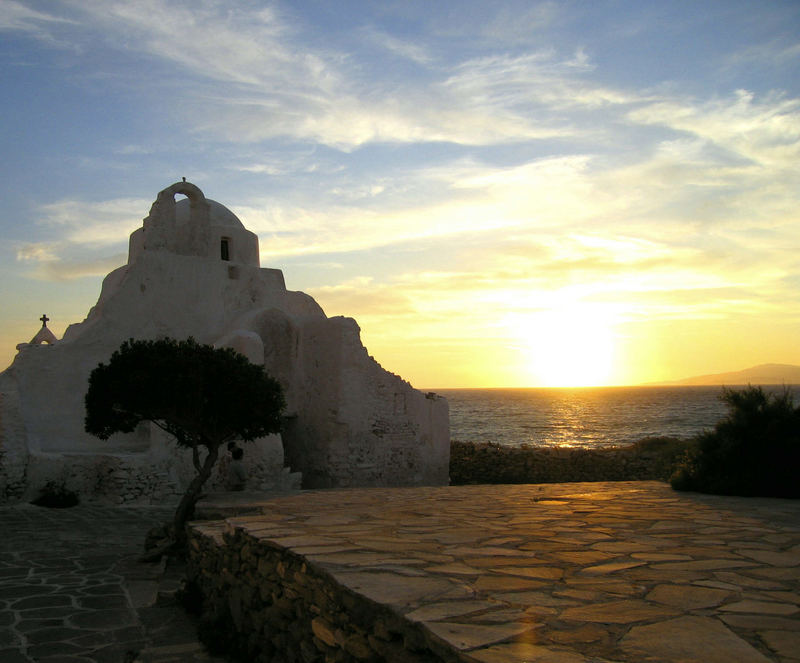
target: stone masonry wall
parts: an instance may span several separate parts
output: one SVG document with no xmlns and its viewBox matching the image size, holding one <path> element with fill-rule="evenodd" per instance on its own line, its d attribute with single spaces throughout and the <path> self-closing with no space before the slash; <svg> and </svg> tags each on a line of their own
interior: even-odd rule
<svg viewBox="0 0 800 663">
<path fill-rule="evenodd" d="M 21 432 L 22 424 L 18 416 L 19 406 L 19 399 L 17 393 L 5 394 L 0 392 L 0 504 L 18 499 L 23 495 L 26 485 L 25 479 L 29 453 L 26 445 L 22 443 L 23 438 Z"/>
<path fill-rule="evenodd" d="M 0 503 L 35 499 L 49 484 L 76 494 L 81 502 L 109 504 L 168 504 L 177 502 L 196 473 L 191 460 L 191 451 L 177 447 L 173 442 L 162 440 L 149 451 L 141 453 L 112 454 L 33 453 L 25 455 L 24 464 L 18 471 L 19 478 L 14 485 L 0 474 Z M 256 443 L 244 443 L 248 490 L 275 491 L 293 490 L 299 488 L 300 476 L 283 467 L 279 439 L 265 438 Z M 226 491 L 229 457 L 223 448 L 221 456 L 204 487 L 204 492 Z M 11 466 L 5 463 L 0 469 Z"/>
<path fill-rule="evenodd" d="M 176 502 L 183 490 L 166 469 L 157 467 L 141 458 L 145 454 L 116 455 L 47 454 L 31 454 L 26 470 L 28 486 L 22 498 L 26 500 L 33 499 L 50 484 L 76 494 L 81 502 L 112 504 L 130 504 L 134 503 L 159 504 Z"/>
<path fill-rule="evenodd" d="M 575 482 L 668 480 L 675 464 L 689 447 L 692 441 L 667 438 L 651 438 L 630 446 L 598 449 L 548 447 L 509 447 L 497 444 L 451 441 L 450 480 L 452 485 L 475 484 L 560 483 Z"/>
<path fill-rule="evenodd" d="M 436 641 L 418 626 L 382 606 L 339 585 L 332 577 L 303 558 L 268 540 L 259 540 L 239 529 L 231 531 L 224 521 L 195 524 L 190 533 L 190 546 L 187 572 L 190 586 L 198 589 L 202 597 L 201 636 L 209 648 L 237 655 L 248 661 L 270 663 L 377 663 L 383 661 L 395 663 L 452 663 L 463 660 L 458 653 Z"/>
</svg>

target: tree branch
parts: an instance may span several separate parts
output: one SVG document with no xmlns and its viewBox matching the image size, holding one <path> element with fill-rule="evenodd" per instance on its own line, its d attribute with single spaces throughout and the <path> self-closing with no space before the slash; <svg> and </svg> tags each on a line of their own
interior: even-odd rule
<svg viewBox="0 0 800 663">
<path fill-rule="evenodd" d="M 200 463 L 198 447 L 195 442 L 192 446 L 193 464 L 197 472 L 200 473 L 202 467 Z"/>
<path fill-rule="evenodd" d="M 158 420 L 154 419 L 147 419 L 151 422 L 166 432 L 171 435 L 175 434 L 165 425 L 159 422 Z"/>
</svg>

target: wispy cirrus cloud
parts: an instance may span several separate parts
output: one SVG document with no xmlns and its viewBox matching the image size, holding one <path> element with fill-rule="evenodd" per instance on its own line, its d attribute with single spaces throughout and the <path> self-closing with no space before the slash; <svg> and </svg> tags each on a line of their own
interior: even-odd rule
<svg viewBox="0 0 800 663">
<path fill-rule="evenodd" d="M 481 28 L 481 33 L 492 41 L 499 40 L 503 43 L 529 43 L 534 35 L 549 27 L 560 18 L 562 9 L 558 3 L 550 1 L 527 3 L 521 6 L 502 8 Z"/>
<path fill-rule="evenodd" d="M 426 47 L 420 44 L 398 38 L 384 31 L 371 27 L 364 27 L 362 33 L 366 39 L 383 49 L 399 57 L 421 65 L 429 65 L 433 63 L 435 59 Z"/>
<path fill-rule="evenodd" d="M 25 244 L 19 247 L 16 252 L 17 262 L 30 264 L 32 268 L 25 271 L 26 276 L 41 281 L 63 282 L 88 277 L 103 277 L 114 269 L 126 263 L 128 254 L 118 253 L 89 259 L 85 258 L 85 251 L 78 251 L 68 242 L 45 242 Z M 83 254 L 82 258 L 75 256 Z"/>
<path fill-rule="evenodd" d="M 267 85 L 284 81 L 290 76 L 301 75 L 318 82 L 326 78 L 324 63 L 312 55 L 308 57 L 289 48 L 285 40 L 289 26 L 272 6 L 256 9 L 232 7 L 224 2 L 189 3 L 146 0 L 137 3 L 97 0 L 65 0 L 64 4 L 86 20 L 89 28 L 101 31 L 109 43 L 125 38 L 125 46 L 175 64 L 185 71 L 206 78 L 230 83 Z"/>
<path fill-rule="evenodd" d="M 727 55 L 723 65 L 726 71 L 734 72 L 743 65 L 754 63 L 772 68 L 779 66 L 785 66 L 800 60 L 800 44 L 794 39 L 782 39 L 777 37 L 766 42 L 740 49 Z"/>
<path fill-rule="evenodd" d="M 784 93 L 774 92 L 760 98 L 746 90 L 738 90 L 733 98 L 719 98 L 701 102 L 682 101 L 678 99 L 661 101 L 630 111 L 629 118 L 636 123 L 666 126 L 677 131 L 690 133 L 730 151 L 732 155 L 744 158 L 760 166 L 775 167 L 795 167 L 800 155 L 800 99 L 787 97 Z"/>
<path fill-rule="evenodd" d="M 127 241 L 127 237 L 132 231 L 141 226 L 152 202 L 145 199 L 124 198 L 92 202 L 73 200 L 63 200 L 43 205 L 39 208 L 40 213 L 39 224 L 58 234 L 60 241 L 92 247 L 118 245 Z"/>
<path fill-rule="evenodd" d="M 57 252 L 58 248 L 56 244 L 52 243 L 28 243 L 19 247 L 16 252 L 16 259 L 20 262 L 46 262 L 58 260 Z"/>
<path fill-rule="evenodd" d="M 0 30 L 18 31 L 30 34 L 36 38 L 54 45 L 67 45 L 54 37 L 50 28 L 54 25 L 76 25 L 77 21 L 50 13 L 37 10 L 15 0 L 0 0 Z"/>
<path fill-rule="evenodd" d="M 358 28 L 386 51 L 415 62 L 426 70 L 422 80 L 396 75 L 379 84 L 362 76 L 358 61 L 351 52 L 296 47 L 297 29 L 287 16 L 273 6 L 256 11 L 215 2 L 197 4 L 167 3 L 157 0 L 135 3 L 66 0 L 64 6 L 112 49 L 120 44 L 178 69 L 196 80 L 214 80 L 215 87 L 186 81 L 180 93 L 194 100 L 180 105 L 198 132 L 238 142 L 251 142 L 281 137 L 309 140 L 347 150 L 372 142 L 449 142 L 473 146 L 575 135 L 577 130 L 570 122 L 529 112 L 533 106 L 541 111 L 553 106 L 589 106 L 629 103 L 630 95 L 580 80 L 593 68 L 583 49 L 577 49 L 569 59 L 560 59 L 552 50 L 517 56 L 488 56 L 460 62 L 437 62 L 422 44 L 403 40 L 375 28 Z M 552 10 L 547 2 L 535 11 L 539 21 Z"/>
<path fill-rule="evenodd" d="M 40 280 L 60 282 L 91 277 L 103 277 L 115 269 L 125 264 L 127 260 L 127 254 L 117 254 L 110 256 L 93 260 L 60 260 L 46 261 L 40 264 L 31 276 Z"/>
<path fill-rule="evenodd" d="M 797 99 L 776 97 L 757 100 L 745 91 L 736 98 L 693 103 L 666 94 L 602 84 L 588 75 L 597 67 L 583 46 L 575 47 L 567 58 L 548 48 L 513 54 L 500 52 L 473 58 L 436 63 L 421 41 L 406 41 L 375 27 L 356 27 L 384 49 L 416 62 L 427 71 L 422 79 L 390 74 L 385 83 L 363 77 L 357 55 L 347 51 L 297 45 L 301 30 L 293 16 L 273 4 L 256 10 L 220 2 L 193 4 L 155 0 L 137 3 L 65 0 L 56 7 L 69 9 L 70 18 L 32 9 L 8 0 L 7 30 L 51 30 L 55 39 L 60 22 L 81 23 L 87 32 L 100 34 L 107 45 L 154 57 L 199 80 L 215 80 L 216 86 L 188 84 L 180 93 L 188 98 L 181 106 L 197 132 L 243 143 L 282 137 L 313 141 L 347 150 L 375 142 L 443 142 L 479 146 L 545 139 L 608 138 L 610 124 L 577 117 L 569 113 L 615 109 L 616 116 L 604 117 L 646 126 L 667 126 L 679 131 L 693 131 L 762 159 L 771 155 L 785 162 L 797 156 L 796 147 L 783 141 L 788 132 L 797 130 Z M 545 27 L 558 19 L 558 6 L 545 1 L 510 19 L 510 8 L 496 12 L 484 29 L 507 31 L 510 24 Z M 753 141 L 744 145 L 742 135 Z"/>
<path fill-rule="evenodd" d="M 39 206 L 37 225 L 48 240 L 20 244 L 16 249 L 16 261 L 34 266 L 26 274 L 38 280 L 51 281 L 63 281 L 87 277 L 100 277 L 127 261 L 127 254 L 120 251 L 126 245 L 129 234 L 142 224 L 142 220 L 149 208 L 149 200 L 124 198 L 91 202 L 75 200 L 64 200 Z"/>
</svg>

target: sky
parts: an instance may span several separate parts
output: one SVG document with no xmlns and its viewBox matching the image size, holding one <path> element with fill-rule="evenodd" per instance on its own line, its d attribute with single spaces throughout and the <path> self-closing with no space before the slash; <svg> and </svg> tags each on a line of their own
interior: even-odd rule
<svg viewBox="0 0 800 663">
<path fill-rule="evenodd" d="M 140 226 L 159 190 L 184 177 L 231 210 L 260 238 L 261 266 L 283 269 L 288 289 L 309 292 L 329 314 L 354 317 L 370 355 L 420 388 L 618 385 L 672 380 L 769 363 L 800 363 L 800 3 L 771 1 L 415 2 L 156 0 L 0 0 L 0 368 L 12 362 L 17 344 L 32 339 L 45 312 L 58 337 L 96 302 L 103 276 L 126 261 L 128 234 Z"/>
</svg>

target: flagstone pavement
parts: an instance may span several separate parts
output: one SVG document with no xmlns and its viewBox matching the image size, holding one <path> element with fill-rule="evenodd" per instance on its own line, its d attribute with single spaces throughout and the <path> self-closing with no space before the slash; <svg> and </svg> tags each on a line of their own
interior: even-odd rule
<svg viewBox="0 0 800 663">
<path fill-rule="evenodd" d="M 0 507 L 0 663 L 172 663 L 198 661 L 221 663 L 222 659 L 209 656 L 198 641 L 195 620 L 176 603 L 174 596 L 182 578 L 182 569 L 159 564 L 137 563 L 147 531 L 153 526 L 170 520 L 174 507 L 113 507 L 80 505 L 69 509 L 49 509 L 23 504 Z"/>
<path fill-rule="evenodd" d="M 466 661 L 497 663 L 677 662 L 730 663 L 800 661 L 800 500 L 722 497 L 673 492 L 666 484 L 655 482 L 601 483 L 314 491 L 269 500 L 257 495 L 216 496 L 201 505 L 209 518 L 247 512 L 200 528 L 241 528 L 301 555 L 349 588 L 386 605 L 427 630 Z M 5 663 L 45 663 L 216 661 L 197 642 L 194 622 L 173 599 L 180 569 L 136 563 L 146 530 L 170 517 L 171 508 L 82 506 L 58 510 L 21 505 L 0 508 L 0 662 Z"/>
<path fill-rule="evenodd" d="M 210 533 L 238 529 L 298 554 L 344 586 L 417 623 L 465 660 L 489 663 L 578 663 L 614 661 L 639 662 L 755 663 L 800 661 L 800 500 L 724 497 L 675 492 L 660 482 L 592 483 L 314 491 L 261 504 L 263 513 L 198 526 Z M 234 507 L 230 497 L 206 503 L 209 513 Z"/>
</svg>

